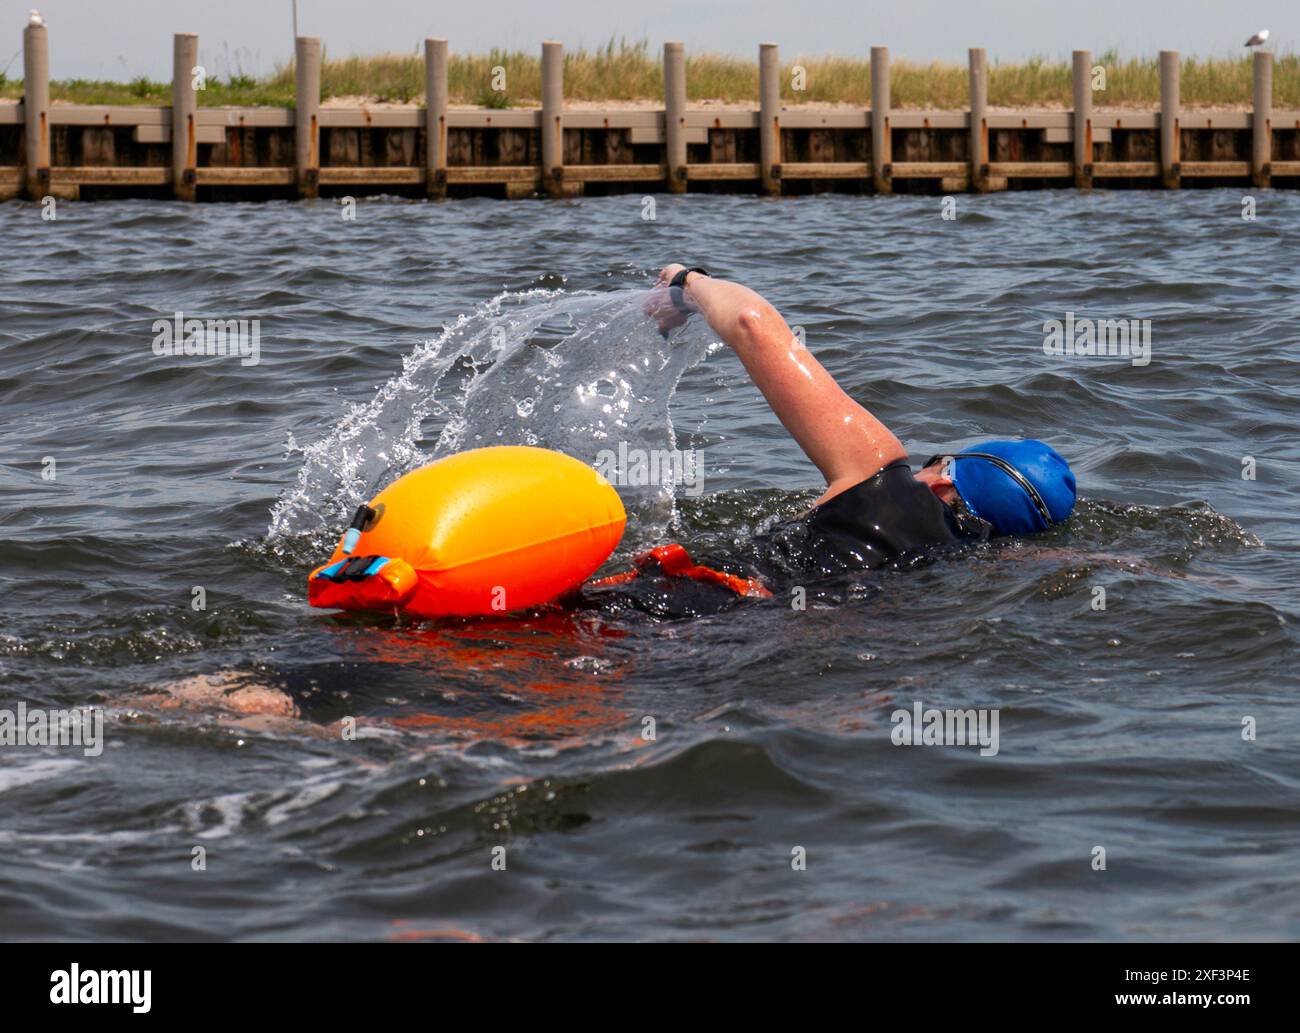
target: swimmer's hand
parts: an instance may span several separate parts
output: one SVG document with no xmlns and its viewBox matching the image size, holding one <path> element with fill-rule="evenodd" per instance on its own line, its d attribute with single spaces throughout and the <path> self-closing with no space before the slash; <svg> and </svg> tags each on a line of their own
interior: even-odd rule
<svg viewBox="0 0 1300 1033">
<path fill-rule="evenodd" d="M 686 267 L 680 263 L 670 263 L 661 269 L 656 282 L 656 286 L 666 286 L 679 271 Z"/>
<path fill-rule="evenodd" d="M 672 277 L 684 267 L 680 264 L 676 263 L 663 267 L 644 307 L 645 313 L 654 320 L 661 335 L 667 338 L 671 330 L 686 323 L 692 312 L 683 310 L 674 304 L 669 286 Z"/>
</svg>

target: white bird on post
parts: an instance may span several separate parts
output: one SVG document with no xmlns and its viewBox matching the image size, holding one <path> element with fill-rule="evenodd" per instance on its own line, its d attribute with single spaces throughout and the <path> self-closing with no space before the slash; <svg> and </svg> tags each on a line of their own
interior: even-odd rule
<svg viewBox="0 0 1300 1033">
<path fill-rule="evenodd" d="M 45 24 L 43 19 L 37 9 L 30 10 L 29 25 L 34 26 L 40 26 Z"/>
<path fill-rule="evenodd" d="M 1268 29 L 1263 29 L 1256 33 L 1243 45 L 1248 48 L 1261 47 L 1268 42 L 1270 34 Z"/>
</svg>

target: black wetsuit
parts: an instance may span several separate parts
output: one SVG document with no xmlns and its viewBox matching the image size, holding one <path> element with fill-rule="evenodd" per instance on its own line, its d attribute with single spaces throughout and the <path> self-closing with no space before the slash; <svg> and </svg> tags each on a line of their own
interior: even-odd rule
<svg viewBox="0 0 1300 1033">
<path fill-rule="evenodd" d="M 917 480 L 904 459 L 890 464 L 870 478 L 837 495 L 800 518 L 781 524 L 753 543 L 768 558 L 764 566 L 773 566 L 790 576 L 829 576 L 854 570 L 913 566 L 931 559 L 937 549 L 962 542 L 989 538 L 991 527 L 974 516 L 961 515 L 939 499 L 927 485 Z"/>
<path fill-rule="evenodd" d="M 960 544 L 989 539 L 991 525 L 968 514 L 960 514 L 939 499 L 929 487 L 916 479 L 906 461 L 899 460 L 798 518 L 783 523 L 724 555 L 687 548 L 697 563 L 744 576 L 759 576 L 776 593 L 793 584 L 827 588 L 835 595 L 834 583 L 855 572 L 879 568 L 906 569 L 931 561 L 937 552 Z M 662 616 L 694 616 L 726 610 L 740 598 L 724 586 L 665 576 L 648 567 L 638 578 L 613 588 L 584 592 L 592 601 L 627 605 Z"/>
</svg>

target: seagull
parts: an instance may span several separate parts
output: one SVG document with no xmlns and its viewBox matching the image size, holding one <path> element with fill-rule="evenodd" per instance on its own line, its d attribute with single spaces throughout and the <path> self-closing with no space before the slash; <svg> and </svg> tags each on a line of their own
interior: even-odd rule
<svg viewBox="0 0 1300 1033">
<path fill-rule="evenodd" d="M 1244 46 L 1248 48 L 1263 46 L 1269 39 L 1270 33 L 1268 29 L 1263 29 L 1256 33 L 1251 38 L 1247 40 Z"/>
<path fill-rule="evenodd" d="M 29 25 L 34 26 L 41 26 L 45 24 L 43 19 L 39 12 L 35 9 L 30 10 Z"/>
</svg>

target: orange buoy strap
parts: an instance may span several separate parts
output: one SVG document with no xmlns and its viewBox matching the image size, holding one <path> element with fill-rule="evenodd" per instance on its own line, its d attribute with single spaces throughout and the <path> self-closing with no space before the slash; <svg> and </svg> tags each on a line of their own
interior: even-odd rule
<svg viewBox="0 0 1300 1033">
<path fill-rule="evenodd" d="M 670 543 L 637 555 L 633 559 L 634 569 L 589 582 L 590 587 L 603 587 L 626 583 L 637 577 L 650 565 L 657 564 L 665 575 L 673 577 L 683 577 L 698 581 L 720 584 L 743 597 L 760 598 L 769 598 L 773 594 L 759 579 L 744 578 L 694 563 L 685 548 L 678 543 Z"/>
</svg>

